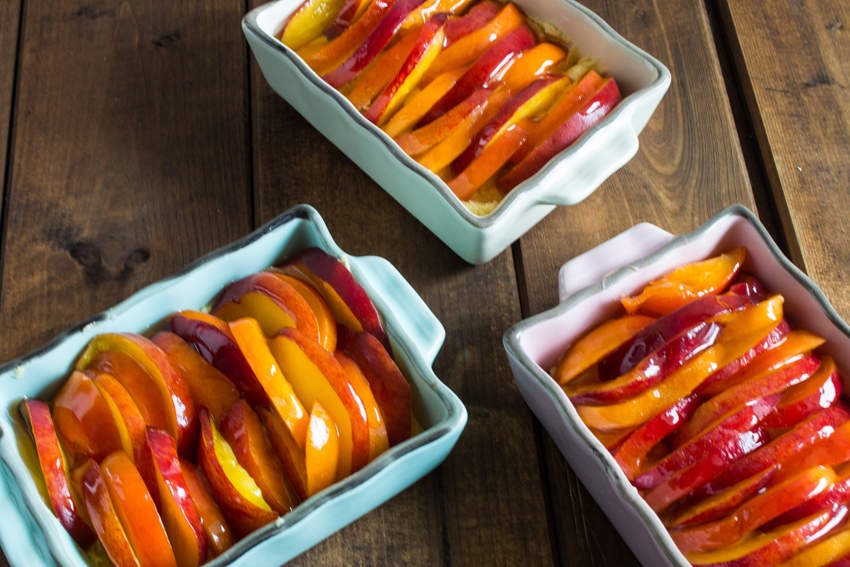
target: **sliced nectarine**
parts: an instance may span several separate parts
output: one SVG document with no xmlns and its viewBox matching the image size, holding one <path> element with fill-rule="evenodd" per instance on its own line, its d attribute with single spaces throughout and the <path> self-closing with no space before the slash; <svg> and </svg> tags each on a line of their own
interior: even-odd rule
<svg viewBox="0 0 850 567">
<path fill-rule="evenodd" d="M 271 443 L 283 467 L 285 473 L 293 489 L 301 501 L 308 499 L 305 457 L 305 449 L 298 446 L 283 422 L 276 414 L 260 406 L 257 410 L 269 435 Z"/>
<path fill-rule="evenodd" d="M 319 338 L 319 342 L 324 348 L 330 352 L 334 351 L 336 347 L 337 337 L 336 321 L 332 310 L 324 299 L 312 285 L 294 277 L 272 268 L 269 272 L 290 285 L 306 300 L 317 319 Z"/>
<path fill-rule="evenodd" d="M 79 453 L 91 458 L 98 460 L 122 447 L 119 432 L 107 402 L 88 376 L 80 372 L 73 372 L 53 401 L 53 419 L 56 430 L 65 447 L 73 454 Z"/>
<path fill-rule="evenodd" d="M 89 460 L 84 466 L 79 469 L 81 480 L 81 490 L 84 503 L 93 524 L 94 529 L 110 560 L 118 567 L 140 567 L 141 564 L 136 556 L 114 507 L 104 481 L 100 467 L 93 461 Z"/>
<path fill-rule="evenodd" d="M 317 399 L 313 404 L 305 451 L 305 462 L 308 497 L 317 493 L 335 482 L 337 475 L 338 461 L 340 454 L 340 445 L 336 426 L 332 418 Z"/>
<path fill-rule="evenodd" d="M 370 462 L 389 448 L 389 442 L 385 423 L 379 407 L 369 386 L 368 381 L 357 363 L 342 351 L 336 351 L 334 356 L 348 376 L 351 385 L 357 395 L 363 403 L 366 411 L 367 421 L 369 426 L 370 444 L 369 458 Z"/>
<path fill-rule="evenodd" d="M 438 13 L 445 13 L 451 15 L 460 14 L 473 0 L 428 0 L 416 9 L 412 10 L 402 25 L 398 33 L 405 33 L 414 28 L 421 26 L 432 16 Z M 472 21 L 468 20 L 463 28 L 457 31 L 461 32 L 465 31 L 470 32 L 487 22 L 498 12 L 498 5 L 489 0 L 471 9 L 469 13 L 458 19 L 462 20 L 475 12 L 476 22 L 483 19 L 477 27 L 472 27 Z M 486 8 L 478 9 L 481 5 L 486 5 Z"/>
<path fill-rule="evenodd" d="M 401 69 L 405 61 L 414 49 L 418 41 L 419 35 L 416 29 L 406 35 L 381 55 L 379 60 L 366 71 L 351 91 L 345 97 L 362 113 L 368 109 L 372 102 L 393 79 Z"/>
<path fill-rule="evenodd" d="M 281 42 L 295 51 L 316 38 L 333 22 L 343 5 L 344 0 L 306 0 L 288 20 L 281 34 Z"/>
<path fill-rule="evenodd" d="M 262 385 L 274 408 L 286 424 L 299 446 L 304 446 L 309 417 L 287 377 L 287 372 L 283 372 L 271 352 L 257 322 L 252 319 L 241 319 L 230 323 L 231 332 L 255 375 Z"/>
<path fill-rule="evenodd" d="M 463 67 L 442 73 L 412 98 L 405 102 L 404 106 L 394 114 L 390 120 L 381 127 L 390 137 L 395 138 L 411 128 L 427 113 L 430 108 L 450 90 L 467 69 Z"/>
<path fill-rule="evenodd" d="M 185 460 L 179 460 L 188 492 L 201 519 L 204 532 L 208 547 L 210 557 L 217 557 L 234 545 L 235 538 L 214 498 L 206 481 L 193 463 Z"/>
<path fill-rule="evenodd" d="M 507 89 L 514 93 L 518 93 L 529 85 L 537 78 L 542 76 L 556 64 L 564 60 L 566 55 L 560 47 L 548 42 L 543 42 L 521 53 L 504 75 L 502 81 Z"/>
</svg>

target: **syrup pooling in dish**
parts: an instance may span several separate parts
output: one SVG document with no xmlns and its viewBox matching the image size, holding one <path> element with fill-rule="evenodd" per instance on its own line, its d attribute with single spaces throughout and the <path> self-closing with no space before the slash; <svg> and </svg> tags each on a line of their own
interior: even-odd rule
<svg viewBox="0 0 850 567">
<path fill-rule="evenodd" d="M 842 395 L 843 380 L 833 359 L 817 350 L 826 339 L 790 324 L 783 316 L 784 297 L 773 293 L 758 279 L 742 271 L 748 251 L 739 248 L 706 260 L 683 266 L 622 299 L 623 314 L 598 326 L 570 346 L 552 373 L 594 436 L 609 450 L 625 475 L 667 528 L 672 539 L 691 564 L 734 567 L 775 565 L 821 567 L 850 561 L 850 525 L 846 522 L 850 500 L 850 409 Z"/>
<path fill-rule="evenodd" d="M 167 329 L 147 337 L 127 332 L 94 336 L 51 401 L 24 399 L 19 407 L 35 445 L 50 507 L 76 543 L 100 558 L 105 554 L 116 565 L 195 567 L 217 557 L 243 537 L 285 515 L 304 500 L 361 469 L 384 452 L 422 429 L 411 414 L 411 387 L 392 359 L 390 342 L 371 299 L 339 260 L 316 248 L 310 248 L 283 265 L 242 279 L 227 287 L 209 313 L 190 310 L 174 313 L 166 320 Z"/>
<path fill-rule="evenodd" d="M 325 81 L 345 96 L 363 116 L 393 138 L 402 150 L 424 167 L 445 180 L 452 192 L 474 213 L 482 216 L 492 211 L 509 191 L 529 178 L 617 106 L 622 98 L 615 79 L 604 77 L 593 57 L 581 57 L 577 48 L 551 25 L 528 18 L 515 4 L 484 0 L 477 3 L 467 0 L 307 0 L 289 17 L 278 37 Z"/>
</svg>

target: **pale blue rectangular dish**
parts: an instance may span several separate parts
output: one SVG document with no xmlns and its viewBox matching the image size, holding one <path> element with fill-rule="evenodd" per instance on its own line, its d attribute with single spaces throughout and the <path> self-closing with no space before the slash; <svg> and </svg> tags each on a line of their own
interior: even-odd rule
<svg viewBox="0 0 850 567">
<path fill-rule="evenodd" d="M 178 274 L 144 288 L 115 307 L 78 324 L 38 350 L 0 366 L 0 401 L 4 409 L 0 414 L 0 511 L 0 546 L 13 567 L 88 566 L 91 561 L 71 539 L 45 503 L 18 447 L 26 433 L 17 420 L 17 403 L 24 397 L 41 397 L 52 392 L 67 377 L 77 356 L 94 335 L 106 332 L 143 332 L 176 310 L 202 308 L 229 283 L 280 262 L 308 246 L 317 246 L 344 260 L 381 313 L 394 350 L 394 357 L 414 388 L 414 412 L 426 431 L 389 450 L 362 470 L 310 498 L 284 517 L 244 538 L 229 551 L 205 565 L 213 567 L 226 565 L 260 567 L 281 565 L 399 493 L 439 465 L 451 451 L 466 423 L 468 413 L 456 395 L 437 379 L 430 367 L 445 338 L 444 328 L 413 289 L 385 259 L 374 257 L 349 257 L 335 244 L 319 214 L 311 206 L 298 205 L 249 235 L 196 261 Z"/>
</svg>

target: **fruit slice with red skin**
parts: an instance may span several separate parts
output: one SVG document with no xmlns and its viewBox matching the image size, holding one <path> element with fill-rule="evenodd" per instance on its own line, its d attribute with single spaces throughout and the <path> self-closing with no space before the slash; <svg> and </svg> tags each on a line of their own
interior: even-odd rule
<svg viewBox="0 0 850 567">
<path fill-rule="evenodd" d="M 442 116 L 426 125 L 408 134 L 397 139 L 396 142 L 403 151 L 411 156 L 416 156 L 426 151 L 446 138 L 470 115 L 488 101 L 496 88 L 484 86 L 476 90 L 468 97 Z"/>
<path fill-rule="evenodd" d="M 850 567 L 850 557 L 846 557 L 850 552 L 850 529 L 845 525 L 840 531 L 831 532 L 829 537 L 818 543 L 808 547 L 785 562 L 779 567 Z"/>
<path fill-rule="evenodd" d="M 637 334 L 599 362 L 599 376 L 603 381 L 613 379 L 628 372 L 649 354 L 686 330 L 719 314 L 743 310 L 751 305 L 746 300 L 736 296 L 716 296 L 710 295 L 702 297 L 659 319 L 646 326 Z"/>
<path fill-rule="evenodd" d="M 386 14 L 370 34 L 354 51 L 348 58 L 330 72 L 321 77 L 330 85 L 337 89 L 356 78 L 362 71 L 368 67 L 394 36 L 406 19 L 410 12 L 422 4 L 424 0 L 395 0 Z"/>
<path fill-rule="evenodd" d="M 834 362 L 831 357 L 825 356 L 816 372 L 808 379 L 787 389 L 783 394 L 782 398 L 774 413 L 766 418 L 764 422 L 764 428 L 779 428 L 792 427 L 810 415 L 833 405 L 837 400 L 843 389 L 843 379 L 838 373 Z"/>
<path fill-rule="evenodd" d="M 410 438 L 411 432 L 411 387 L 387 351 L 374 337 L 366 333 L 355 333 L 345 328 L 340 334 L 340 349 L 351 357 L 358 365 L 366 377 L 386 423 L 390 448 Z"/>
<path fill-rule="evenodd" d="M 652 353 L 626 374 L 614 380 L 585 386 L 575 387 L 565 386 L 564 391 L 574 404 L 601 402 L 616 402 L 636 395 L 656 385 L 690 359 L 715 343 L 721 327 L 714 323 L 701 323 L 670 341 Z"/>
<path fill-rule="evenodd" d="M 401 34 L 407 34 L 412 28 L 420 27 L 431 17 L 436 14 L 441 13 L 457 16 L 466 11 L 466 8 L 475 0 L 426 0 L 423 4 L 409 14 L 398 33 Z M 493 10 L 493 16 L 498 12 L 498 4 Z M 492 2 L 485 2 L 481 4 L 492 4 Z M 469 11 L 470 13 L 475 10 L 476 6 Z"/>
<path fill-rule="evenodd" d="M 650 489 L 658 485 L 674 473 L 697 462 L 722 447 L 729 445 L 731 441 L 742 433 L 751 429 L 757 425 L 772 411 L 780 400 L 781 394 L 777 393 L 753 400 L 738 411 L 717 421 L 702 434 L 664 458 L 649 470 L 641 474 L 634 479 L 633 484 L 640 489 Z"/>
<path fill-rule="evenodd" d="M 613 456 L 626 476 L 631 481 L 641 469 L 647 454 L 664 438 L 679 427 L 697 408 L 699 401 L 696 395 L 691 395 L 674 404 L 639 427 L 627 438 Z"/>
<path fill-rule="evenodd" d="M 316 401 L 312 407 L 310 423 L 305 451 L 305 463 L 308 497 L 313 495 L 328 487 L 335 482 L 340 452 L 339 440 L 336 426 L 332 418 L 319 401 Z"/>
<path fill-rule="evenodd" d="M 644 494 L 644 499 L 654 511 L 659 512 L 665 509 L 676 501 L 721 475 L 731 464 L 761 447 L 768 441 L 768 437 L 759 427 L 741 434 L 724 447 L 694 464 L 690 467 L 679 471 L 668 478 L 661 484 Z"/>
<path fill-rule="evenodd" d="M 272 446 L 278 456 L 287 477 L 299 500 L 303 501 L 307 499 L 307 482 L 305 458 L 305 448 L 299 448 L 286 427 L 277 415 L 264 408 L 256 408 L 269 435 Z"/>
<path fill-rule="evenodd" d="M 456 42 L 474 32 L 480 29 L 494 18 L 498 13 L 500 9 L 500 5 L 492 0 L 486 0 L 475 5 L 463 16 L 449 21 L 446 27 L 446 32 L 444 48 L 447 49 Z"/>
<path fill-rule="evenodd" d="M 826 490 L 815 495 L 784 513 L 765 525 L 765 529 L 770 530 L 782 525 L 794 522 L 809 515 L 826 510 L 836 510 L 840 507 L 846 505 L 850 499 L 850 472 L 846 466 L 836 467 L 836 481 Z"/>
<path fill-rule="evenodd" d="M 69 478 L 67 465 L 56 434 L 48 405 L 43 401 L 24 399 L 20 405 L 20 411 L 29 430 L 36 447 L 39 463 L 44 479 L 53 512 L 76 543 L 85 549 L 95 540 L 95 534 L 87 524 L 80 513 L 82 501 L 73 491 Z"/>
<path fill-rule="evenodd" d="M 153 462 L 161 501 L 161 518 L 176 558 L 179 567 L 196 567 L 206 561 L 207 553 L 207 543 L 203 530 L 201 519 L 191 498 L 188 489 L 177 454 L 173 438 L 166 431 L 149 428 L 146 436 L 147 442 Z"/>
<path fill-rule="evenodd" d="M 292 15 L 288 20 L 281 34 L 281 42 L 291 49 L 296 50 L 318 37 L 333 22 L 343 5 L 343 0 L 306 0 Z"/>
<path fill-rule="evenodd" d="M 629 429 L 610 431 L 597 430 L 593 428 L 589 428 L 594 437 L 608 450 L 612 452 L 616 451 L 634 431 L 634 429 Z"/>
<path fill-rule="evenodd" d="M 791 557 L 804 547 L 826 535 L 834 525 L 840 522 L 843 516 L 828 511 L 804 519 L 794 524 L 783 526 L 771 532 L 761 534 L 746 539 L 735 545 L 707 552 L 698 552 L 687 555 L 688 561 L 695 566 L 728 567 L 760 567 L 766 565 L 776 565 Z"/>
<path fill-rule="evenodd" d="M 601 406 L 578 405 L 577 411 L 580 417 L 587 425 L 604 430 L 613 430 L 639 426 L 648 419 L 656 415 L 676 401 L 690 395 L 696 386 L 700 383 L 718 367 L 718 356 L 722 354 L 722 347 L 714 345 L 690 360 L 660 383 L 636 396 L 617 403 Z"/>
<path fill-rule="evenodd" d="M 552 103 L 557 95 L 569 85 L 569 78 L 558 75 L 544 75 L 512 97 L 476 136 L 465 152 L 454 161 L 453 165 L 454 171 L 464 171 L 476 157 L 480 155 L 489 145 L 493 143 L 513 125 L 526 118 L 534 118 L 547 109 Z"/>
<path fill-rule="evenodd" d="M 727 517 L 701 525 L 670 532 L 674 542 L 684 555 L 732 545 L 760 526 L 809 499 L 823 493 L 834 483 L 835 473 L 829 467 L 814 467 L 799 475 L 783 483 L 769 487 L 765 492 L 754 497 L 743 504 Z"/>
<path fill-rule="evenodd" d="M 194 464 L 182 459 L 180 463 L 188 493 L 193 502 L 201 520 L 210 557 L 217 557 L 235 544 L 234 536 L 212 494 L 208 484 Z"/>
<path fill-rule="evenodd" d="M 674 441 L 674 447 L 681 447 L 697 436 L 713 423 L 753 400 L 774 394 L 780 394 L 789 387 L 801 382 L 816 372 L 820 362 L 816 355 L 806 354 L 797 361 L 776 371 L 759 376 L 727 390 L 703 403 L 691 418 L 688 423 L 677 432 Z"/>
<path fill-rule="evenodd" d="M 336 347 L 337 336 L 336 323 L 333 312 L 327 303 L 312 285 L 271 268 L 268 272 L 290 285 L 306 300 L 317 319 L 319 335 L 319 342 L 324 348 L 330 352 L 334 351 Z"/>
<path fill-rule="evenodd" d="M 102 459 L 107 455 L 122 448 L 119 433 L 108 404 L 89 377 L 80 372 L 73 372 L 53 401 L 53 420 L 56 432 L 64 445 L 73 455 L 78 453 L 97 460 Z"/>
<path fill-rule="evenodd" d="M 850 567 L 850 556 L 845 556 L 829 564 L 827 567 Z"/>
<path fill-rule="evenodd" d="M 385 423 L 379 407 L 371 390 L 368 381 L 357 363 L 347 355 L 339 350 L 333 354 L 346 374 L 353 389 L 364 405 L 366 411 L 367 421 L 369 428 L 369 463 L 389 448 L 389 442 Z"/>
<path fill-rule="evenodd" d="M 338 12 L 332 24 L 323 31 L 323 35 L 331 39 L 335 38 L 343 33 L 370 7 L 371 3 L 369 0 L 345 0 L 342 6 Z"/>
<path fill-rule="evenodd" d="M 277 461 L 273 455 L 260 420 L 245 400 L 240 400 L 233 406 L 220 423 L 220 431 L 231 446 L 239 463 L 252 477 L 261 491 L 264 499 L 270 507 L 282 515 L 292 510 L 294 504 L 283 479 L 283 474 Z"/>
<path fill-rule="evenodd" d="M 176 334 L 169 332 L 159 332 L 150 339 L 165 352 L 167 357 L 189 388 L 196 407 L 204 406 L 209 408 L 217 424 L 233 404 L 240 399 L 239 392 L 230 380 L 215 368 L 185 341 Z"/>
<path fill-rule="evenodd" d="M 507 162 L 509 158 L 524 142 L 534 123 L 532 119 L 523 119 L 509 127 L 501 136 L 491 144 L 462 171 L 448 183 L 449 188 L 459 199 L 464 200 L 472 196 L 474 192 L 485 185 Z"/>
<path fill-rule="evenodd" d="M 749 273 L 741 273 L 729 288 L 728 293 L 740 295 L 749 297 L 757 301 L 761 301 L 769 295 L 769 290 L 762 282 Z"/>
<path fill-rule="evenodd" d="M 431 17 L 422 29 L 417 42 L 397 74 L 370 106 L 364 117 L 379 126 L 385 125 L 402 105 L 412 90 L 416 87 L 425 71 L 431 66 L 441 50 L 443 45 L 447 15 L 441 12 Z"/>
<path fill-rule="evenodd" d="M 850 412 L 843 406 L 837 405 L 813 416 L 758 450 L 753 452 L 729 467 L 722 475 L 699 489 L 693 496 L 697 499 L 713 495 L 778 463 L 782 463 L 794 458 L 808 447 L 821 440 L 830 437 L 839 426 L 850 420 Z"/>
<path fill-rule="evenodd" d="M 237 281 L 229 286 L 213 311 L 213 315 L 228 323 L 241 318 L 251 317 L 258 321 L 267 337 L 274 336 L 282 327 L 294 327 L 315 340 L 319 339 L 317 319 L 308 303 L 291 285 L 267 272 L 260 272 Z"/>
<path fill-rule="evenodd" d="M 121 524 L 111 500 L 98 464 L 91 460 L 80 470 L 81 476 L 81 493 L 87 511 L 92 521 L 94 529 L 112 563 L 118 567 L 140 567 L 140 563 Z"/>
<path fill-rule="evenodd" d="M 405 102 L 404 106 L 391 117 L 389 121 L 380 128 L 392 138 L 396 138 L 406 131 L 412 128 L 433 105 L 455 85 L 457 81 L 465 72 L 466 67 L 445 72 L 437 77 L 410 100 Z"/>
<path fill-rule="evenodd" d="M 509 191 L 535 174 L 548 163 L 551 159 L 571 145 L 583 134 L 606 116 L 620 103 L 622 97 L 616 82 L 613 78 L 608 78 L 603 84 L 581 109 L 569 117 L 556 129 L 554 133 L 539 144 L 525 158 L 520 161 L 499 181 L 498 185 L 502 190 Z"/>
<path fill-rule="evenodd" d="M 746 248 L 740 247 L 731 251 L 706 260 L 685 265 L 668 274 L 659 280 L 653 281 L 638 296 L 621 298 L 621 302 L 628 313 L 639 312 L 654 316 L 661 316 L 681 306 L 695 298 L 707 294 L 720 294 L 738 274 L 746 257 Z M 670 294 L 674 290 L 679 293 Z"/>
<path fill-rule="evenodd" d="M 240 319 L 229 324 L 231 332 L 254 373 L 271 401 L 271 405 L 287 426 L 299 446 L 303 447 L 306 439 L 309 416 L 296 393 L 269 348 L 257 322 L 252 319 Z M 281 332 L 291 331 L 291 328 L 283 328 Z"/>
<path fill-rule="evenodd" d="M 171 318 L 171 330 L 194 348 L 209 363 L 228 378 L 250 404 L 267 406 L 271 403 L 267 395 L 235 341 L 228 324 L 213 316 L 196 311 L 180 311 Z"/>
<path fill-rule="evenodd" d="M 426 85 L 434 78 L 445 71 L 466 65 L 479 58 L 493 46 L 521 26 L 525 20 L 524 14 L 513 4 L 508 2 L 498 14 L 482 27 L 468 34 L 454 43 L 442 53 L 422 79 Z"/>
<path fill-rule="evenodd" d="M 554 374 L 556 381 L 560 384 L 566 384 L 580 374 L 613 352 L 635 336 L 656 319 L 650 317 L 640 316 L 628 316 L 606 321 L 596 327 L 570 347 L 559 362 Z"/>
<path fill-rule="evenodd" d="M 715 520 L 726 516 L 768 485 L 774 477 L 778 468 L 778 464 L 768 469 L 743 481 L 716 495 L 688 507 L 682 507 L 671 519 L 665 520 L 664 524 L 668 529 L 679 528 L 696 525 Z"/>
<path fill-rule="evenodd" d="M 176 440 L 179 454 L 186 455 L 193 453 L 198 431 L 197 417 L 195 411 L 195 406 L 189 389 L 181 377 L 170 363 L 164 352 L 147 338 L 131 333 L 101 334 L 93 338 L 77 363 L 77 370 L 84 370 L 95 356 L 101 352 L 118 351 L 128 355 L 141 365 L 151 378 L 165 409 L 167 429 Z"/>
<path fill-rule="evenodd" d="M 176 567 L 177 563 L 170 543 L 161 519 L 154 503 L 141 477 L 129 457 L 120 450 L 108 456 L 100 465 L 104 482 L 117 515 L 142 567 Z"/>
<path fill-rule="evenodd" d="M 346 97 L 358 111 L 365 112 L 379 94 L 397 75 L 405 61 L 416 45 L 420 34 L 415 29 L 402 38 L 385 52 L 380 57 L 362 76 Z"/>
<path fill-rule="evenodd" d="M 334 357 L 317 344 L 292 329 L 283 329 L 279 336 L 267 341 L 272 353 L 279 363 L 284 376 L 289 378 L 296 394 L 306 407 L 312 407 L 317 400 L 332 417 L 339 436 L 338 481 L 368 464 L 370 440 L 369 427 L 364 405 L 352 386 L 346 373 Z"/>
<path fill-rule="evenodd" d="M 825 339 L 813 333 L 803 330 L 795 330 L 790 332 L 770 348 L 760 353 L 748 364 L 734 373 L 721 380 L 717 379 L 701 389 L 700 394 L 707 396 L 714 396 L 748 380 L 768 372 L 774 371 L 795 362 L 804 354 L 815 349 L 824 343 Z"/>
<path fill-rule="evenodd" d="M 201 427 L 201 440 L 199 444 L 198 462 L 222 511 L 237 537 L 242 537 L 255 530 L 274 521 L 278 516 L 262 498 L 262 493 L 248 473 L 239 465 L 231 447 L 219 432 L 206 408 L 201 407 L 199 411 Z"/>
<path fill-rule="evenodd" d="M 785 462 L 777 476 L 778 480 L 792 476 L 812 466 L 820 464 L 827 466 L 833 466 L 850 461 L 850 420 L 837 426 L 834 432 L 826 438 L 818 441 L 804 448 L 792 458 Z"/>
<path fill-rule="evenodd" d="M 416 126 L 421 127 L 440 117 L 465 99 L 477 89 L 483 86 L 491 86 L 503 76 L 508 67 L 521 52 L 532 47 L 536 44 L 536 38 L 530 28 L 526 25 L 521 25 L 487 50 L 467 71 L 458 81 L 429 111 L 419 122 Z M 460 46 L 462 42 L 458 42 L 454 47 Z"/>
<path fill-rule="evenodd" d="M 338 323 L 357 332 L 366 332 L 373 335 L 391 352 L 389 340 L 384 330 L 375 306 L 365 291 L 342 262 L 320 249 L 313 247 L 305 250 L 294 257 L 283 267 L 283 271 L 295 277 L 306 277 L 319 292 L 331 308 Z M 286 270 L 290 266 L 298 269 L 294 274 Z"/>
<path fill-rule="evenodd" d="M 701 394 L 706 390 L 713 387 L 715 383 L 724 381 L 744 367 L 749 364 L 761 353 L 771 348 L 781 342 L 787 334 L 791 332 L 791 328 L 787 321 L 783 320 L 776 326 L 772 329 L 756 344 L 747 350 L 736 359 L 720 369 L 707 379 L 696 392 Z"/>
</svg>

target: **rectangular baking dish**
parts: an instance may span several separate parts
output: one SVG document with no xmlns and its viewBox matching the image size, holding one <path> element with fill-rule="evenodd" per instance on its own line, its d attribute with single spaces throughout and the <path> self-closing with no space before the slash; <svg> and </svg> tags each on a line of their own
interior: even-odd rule
<svg viewBox="0 0 850 567">
<path fill-rule="evenodd" d="M 840 369 L 850 369 L 850 330 L 815 284 L 783 255 L 754 214 L 741 205 L 735 205 L 724 210 L 693 232 L 675 237 L 650 224 L 640 224 L 565 264 L 560 271 L 560 304 L 510 328 L 504 335 L 504 344 L 519 391 L 551 436 L 573 469 L 643 565 L 647 567 L 686 567 L 690 565 L 676 547 L 659 519 L 629 482 L 609 453 L 582 422 L 572 404 L 548 372 L 569 344 L 603 321 L 619 313 L 621 296 L 637 293 L 648 283 L 684 264 L 705 259 L 740 246 L 746 246 L 749 253 L 743 269 L 764 281 L 769 290 L 784 295 L 784 315 L 793 326 L 810 330 L 828 339 L 819 351 L 832 356 Z"/>
<path fill-rule="evenodd" d="M 602 69 L 616 79 L 624 98 L 618 107 L 572 145 L 550 161 L 542 170 L 512 191 L 490 215 L 479 217 L 469 211 L 442 180 L 405 154 L 389 136 L 362 116 L 346 98 L 327 84 L 292 51 L 275 37 L 303 0 L 280 0 L 256 8 L 244 17 L 242 27 L 260 68 L 272 88 L 402 205 L 463 259 L 473 264 L 485 263 L 500 253 L 559 205 L 574 205 L 590 195 L 602 182 L 634 156 L 638 148 L 637 136 L 645 126 L 670 84 L 670 72 L 658 61 L 627 41 L 590 10 L 571 0 L 516 0 L 516 4 L 529 15 L 552 23 L 576 44 L 582 53 L 598 58 Z"/>
<path fill-rule="evenodd" d="M 394 357 L 412 385 L 414 412 L 427 430 L 386 452 L 363 469 L 310 498 L 288 514 L 243 539 L 208 566 L 278 567 L 395 495 L 435 468 L 450 452 L 465 425 L 468 416 L 462 403 L 434 374 L 430 367 L 446 336 L 443 327 L 414 290 L 385 259 L 374 257 L 349 257 L 335 244 L 319 214 L 311 206 L 296 206 L 249 235 L 194 262 L 178 274 L 144 288 L 115 307 L 79 323 L 38 350 L 0 366 L 0 458 L 0 507 L 4 514 L 0 526 L 0 545 L 13 567 L 84 566 L 90 562 L 58 522 L 40 492 L 22 453 L 29 442 L 18 415 L 18 402 L 24 397 L 49 398 L 67 377 L 76 358 L 95 334 L 110 332 L 143 332 L 179 309 L 202 309 L 229 283 L 287 259 L 306 247 L 317 246 L 346 262 L 357 281 L 364 287 L 382 316 L 394 350 Z"/>
</svg>

